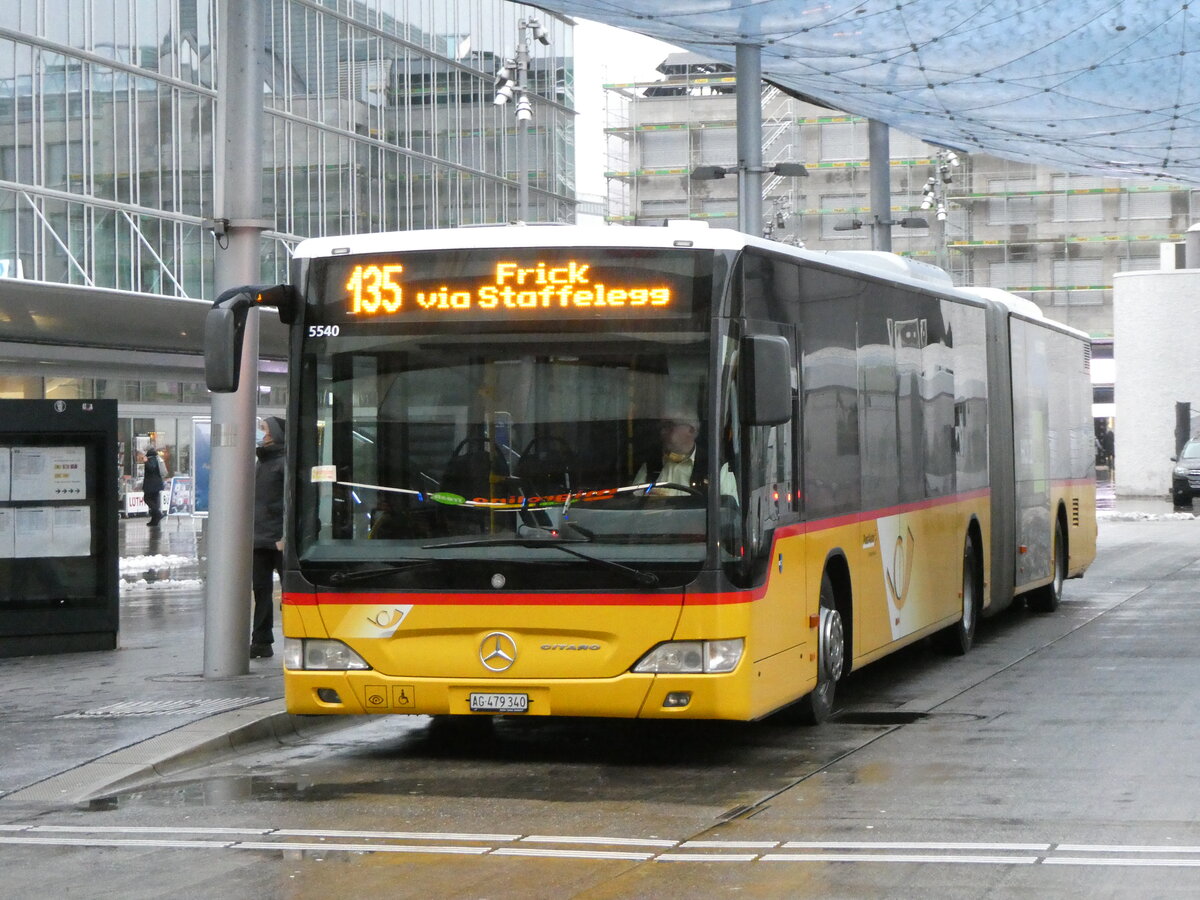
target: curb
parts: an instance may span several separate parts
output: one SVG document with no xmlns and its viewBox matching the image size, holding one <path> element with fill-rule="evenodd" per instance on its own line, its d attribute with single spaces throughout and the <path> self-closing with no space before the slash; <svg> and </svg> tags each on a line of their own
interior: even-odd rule
<svg viewBox="0 0 1200 900">
<path fill-rule="evenodd" d="M 113 752 L 80 766 L 0 797 L 0 805 L 27 803 L 79 804 L 113 792 L 129 790 L 160 777 L 173 775 L 207 762 L 220 755 L 243 750 L 256 743 L 271 741 L 282 745 L 357 722 L 358 718 L 298 716 L 287 713 L 282 698 L 268 701 L 210 716 Z"/>
</svg>

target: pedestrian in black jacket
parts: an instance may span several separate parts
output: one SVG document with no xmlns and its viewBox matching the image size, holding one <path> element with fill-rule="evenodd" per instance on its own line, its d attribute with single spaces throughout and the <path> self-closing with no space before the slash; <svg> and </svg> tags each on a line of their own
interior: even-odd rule
<svg viewBox="0 0 1200 900">
<path fill-rule="evenodd" d="M 254 603 L 250 658 L 265 658 L 273 656 L 273 574 L 278 572 L 282 581 L 284 504 L 285 440 L 285 422 L 276 416 L 265 417 L 260 426 L 256 454 L 252 581 Z"/>
<path fill-rule="evenodd" d="M 146 452 L 142 486 L 143 496 L 149 511 L 148 527 L 158 527 L 163 516 L 161 506 L 161 496 L 165 483 L 165 467 L 155 448 L 151 447 Z"/>
</svg>

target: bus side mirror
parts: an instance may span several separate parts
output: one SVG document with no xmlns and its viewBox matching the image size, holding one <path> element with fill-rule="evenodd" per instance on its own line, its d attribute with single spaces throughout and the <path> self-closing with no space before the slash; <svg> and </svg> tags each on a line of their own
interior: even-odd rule
<svg viewBox="0 0 1200 900">
<path fill-rule="evenodd" d="M 249 307 L 248 303 L 240 308 L 227 307 L 210 309 L 206 316 L 204 346 L 206 383 L 209 390 L 216 393 L 230 393 L 238 390 L 242 347 L 242 338 Z"/>
<path fill-rule="evenodd" d="M 741 412 L 742 424 L 750 426 L 780 425 L 790 420 L 792 413 L 791 347 L 786 338 L 776 335 L 747 335 L 741 343 Z"/>
<path fill-rule="evenodd" d="M 206 384 L 209 390 L 216 393 L 229 393 L 238 391 L 244 331 L 249 309 L 255 306 L 275 306 L 283 324 L 291 324 L 297 313 L 297 296 L 291 285 L 243 286 L 224 291 L 206 315 L 204 345 Z"/>
</svg>

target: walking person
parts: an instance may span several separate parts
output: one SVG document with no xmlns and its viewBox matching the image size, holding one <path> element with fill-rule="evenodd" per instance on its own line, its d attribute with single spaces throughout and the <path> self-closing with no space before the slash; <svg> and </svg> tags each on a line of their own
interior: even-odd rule
<svg viewBox="0 0 1200 900">
<path fill-rule="evenodd" d="M 273 657 L 273 575 L 278 573 L 282 581 L 285 459 L 285 421 L 270 415 L 260 423 L 255 474 L 255 496 L 253 534 L 252 584 L 254 603 L 250 658 Z"/>
<path fill-rule="evenodd" d="M 146 452 L 142 486 L 143 498 L 148 508 L 149 516 L 148 527 L 158 527 L 163 517 L 161 506 L 161 498 L 166 476 L 165 465 L 159 456 L 156 448 L 150 447 Z"/>
</svg>

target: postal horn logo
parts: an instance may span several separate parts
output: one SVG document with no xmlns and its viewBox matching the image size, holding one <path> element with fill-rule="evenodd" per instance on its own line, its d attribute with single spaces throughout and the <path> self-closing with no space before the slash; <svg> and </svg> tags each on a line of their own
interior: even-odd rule
<svg viewBox="0 0 1200 900">
<path fill-rule="evenodd" d="M 387 609 L 380 609 L 375 615 L 366 617 L 370 627 L 367 633 L 363 636 L 370 637 L 385 638 L 393 636 L 412 608 L 411 604 Z"/>
<path fill-rule="evenodd" d="M 908 598 L 915 552 L 915 540 L 911 528 L 907 528 L 907 538 L 897 535 L 891 567 L 885 570 L 886 582 L 895 608 L 899 610 L 903 608 Z"/>
<path fill-rule="evenodd" d="M 493 632 L 484 637 L 479 647 L 479 658 L 484 667 L 494 672 L 503 672 L 507 670 L 516 662 L 517 650 L 514 639 L 506 633 L 500 632 Z"/>
</svg>

